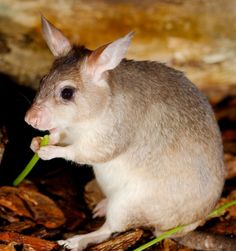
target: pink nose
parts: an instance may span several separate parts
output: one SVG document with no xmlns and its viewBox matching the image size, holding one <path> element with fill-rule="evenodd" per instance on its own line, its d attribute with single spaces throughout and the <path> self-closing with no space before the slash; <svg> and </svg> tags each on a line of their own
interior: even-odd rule
<svg viewBox="0 0 236 251">
<path fill-rule="evenodd" d="M 25 121 L 30 125 L 35 128 L 41 130 L 47 130 L 51 129 L 50 126 L 50 118 L 49 113 L 45 107 L 43 107 L 36 105 L 32 105 L 32 106 L 27 112 L 25 117 Z"/>
<path fill-rule="evenodd" d="M 33 105 L 27 112 L 25 117 L 25 121 L 32 126 L 36 128 L 39 126 L 40 122 L 40 117 L 42 117 L 41 111 L 39 107 Z"/>
</svg>

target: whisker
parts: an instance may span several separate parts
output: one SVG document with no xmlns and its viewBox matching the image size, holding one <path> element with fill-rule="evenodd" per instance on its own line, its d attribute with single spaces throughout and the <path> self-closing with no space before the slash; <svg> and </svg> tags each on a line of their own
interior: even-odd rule
<svg viewBox="0 0 236 251">
<path fill-rule="evenodd" d="M 17 93 L 25 99 L 23 100 L 26 100 L 28 104 L 32 105 L 30 104 L 32 104 L 32 100 L 31 102 L 30 100 L 26 95 L 21 92 L 19 92 Z"/>
</svg>

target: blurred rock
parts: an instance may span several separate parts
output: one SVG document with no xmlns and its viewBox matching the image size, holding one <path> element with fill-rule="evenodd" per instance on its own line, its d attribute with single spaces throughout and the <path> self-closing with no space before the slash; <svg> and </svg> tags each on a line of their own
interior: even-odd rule
<svg viewBox="0 0 236 251">
<path fill-rule="evenodd" d="M 39 1 L 29 0 L 0 0 L 0 66 L 1 72 L 9 74 L 21 83 L 37 88 L 39 78 L 47 72 L 53 59 L 42 38 L 40 23 L 40 13 L 44 14 L 49 20 L 62 30 L 74 42 L 84 44 L 91 49 L 122 36 L 132 30 L 136 32 L 134 39 L 131 45 L 127 56 L 131 58 L 157 60 L 170 64 L 186 72 L 190 79 L 200 87 L 220 85 L 236 84 L 235 66 L 236 60 L 236 14 L 235 10 L 236 4 L 235 0 L 210 0 L 206 1 L 198 0 L 193 1 L 183 0 L 150 0 L 146 1 L 130 0 L 93 0 L 89 1 L 83 0 L 69 0 L 51 1 L 43 0 Z"/>
</svg>

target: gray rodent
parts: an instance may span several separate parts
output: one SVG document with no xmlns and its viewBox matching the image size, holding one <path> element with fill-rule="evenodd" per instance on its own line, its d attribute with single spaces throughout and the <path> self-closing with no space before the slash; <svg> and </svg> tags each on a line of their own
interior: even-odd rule
<svg viewBox="0 0 236 251">
<path fill-rule="evenodd" d="M 95 210 L 97 214 L 101 216 L 105 213 L 106 220 L 103 226 L 97 231 L 82 235 L 58 242 L 73 250 L 83 250 L 88 244 L 100 242 L 108 238 L 112 233 L 138 227 L 149 227 L 154 229 L 155 236 L 178 225 L 189 224 L 178 236 L 182 236 L 199 226 L 216 204 L 221 194 L 224 183 L 224 170 L 222 142 L 220 132 L 211 107 L 206 98 L 181 72 L 157 62 L 128 60 L 124 57 L 134 33 L 131 33 L 111 43 L 104 45 L 93 51 L 87 49 L 81 46 L 72 46 L 68 39 L 56 28 L 42 16 L 43 35 L 50 49 L 56 58 L 50 71 L 41 81 L 39 90 L 32 106 L 27 113 L 25 119 L 27 123 L 40 130 L 50 130 L 50 142 L 48 146 L 39 147 L 39 138 L 33 138 L 31 148 L 43 159 L 50 159 L 60 157 L 79 163 L 92 164 L 97 181 L 106 196 L 106 200 L 99 203 Z"/>
</svg>

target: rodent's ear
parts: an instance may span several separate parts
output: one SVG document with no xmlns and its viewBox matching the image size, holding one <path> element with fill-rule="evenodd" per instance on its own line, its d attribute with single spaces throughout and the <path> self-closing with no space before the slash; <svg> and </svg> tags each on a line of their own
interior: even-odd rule
<svg viewBox="0 0 236 251">
<path fill-rule="evenodd" d="M 114 69 L 121 61 L 124 57 L 127 51 L 129 45 L 134 34 L 134 32 L 130 32 L 125 36 L 111 43 L 102 46 L 98 48 L 90 54 L 88 58 L 87 63 L 88 70 L 94 74 L 98 77 L 104 72 L 108 70 Z"/>
<path fill-rule="evenodd" d="M 64 36 L 62 32 L 54 26 L 43 16 L 41 16 L 41 20 L 43 36 L 49 48 L 53 54 L 53 55 L 57 57 L 66 55 L 71 49 L 72 47 L 68 39 Z"/>
</svg>

